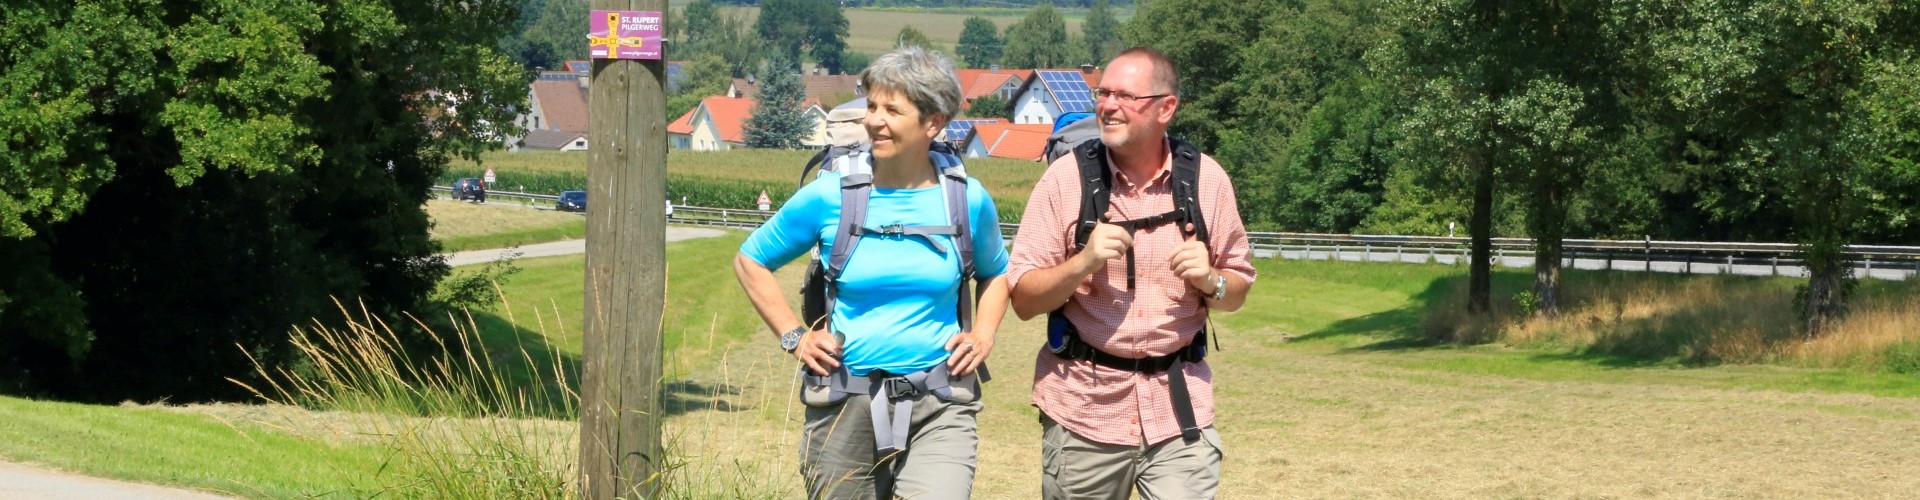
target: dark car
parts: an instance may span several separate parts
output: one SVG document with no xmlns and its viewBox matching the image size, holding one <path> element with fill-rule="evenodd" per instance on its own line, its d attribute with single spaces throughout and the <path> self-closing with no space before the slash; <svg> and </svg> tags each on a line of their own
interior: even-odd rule
<svg viewBox="0 0 1920 500">
<path fill-rule="evenodd" d="M 461 178 L 456 181 L 452 187 L 452 192 L 455 199 L 461 201 L 472 200 L 479 203 L 484 203 L 486 198 L 486 190 L 485 183 L 477 178 Z"/>
<path fill-rule="evenodd" d="M 587 200 L 586 192 L 581 190 L 569 190 L 560 193 L 556 202 L 556 209 L 560 211 L 581 212 L 585 212 Z"/>
</svg>

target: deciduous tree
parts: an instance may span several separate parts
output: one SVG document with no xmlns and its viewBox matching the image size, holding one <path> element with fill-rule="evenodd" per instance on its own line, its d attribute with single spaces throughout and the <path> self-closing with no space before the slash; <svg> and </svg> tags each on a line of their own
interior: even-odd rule
<svg viewBox="0 0 1920 500">
<path fill-rule="evenodd" d="M 957 55 L 966 66 L 972 68 L 987 68 L 1001 60 L 1005 43 L 998 34 L 998 28 L 990 19 L 974 15 L 965 21 L 956 49 Z"/>
<path fill-rule="evenodd" d="M 277 368 L 293 359 L 286 343 L 290 326 L 339 318 L 336 302 L 380 318 L 399 319 L 403 310 L 437 317 L 424 299 L 447 270 L 428 237 L 423 202 L 450 155 L 472 156 L 513 135 L 510 107 L 525 101 L 526 73 L 495 49 L 517 17 L 517 2 L 500 0 L 449 4 L 423 0 L 347 3 L 280 0 L 133 2 L 12 1 L 0 24 L 0 172 L 0 305 L 0 381 L 17 391 L 96 401 L 157 400 L 189 401 L 244 396 L 226 377 L 251 380 L 253 359 Z M 404 342 L 422 341 L 410 324 L 394 322 Z"/>
<path fill-rule="evenodd" d="M 1081 58 L 1085 56 L 1084 51 L 1075 49 L 1068 37 L 1064 17 L 1049 3 L 1044 3 L 1032 8 L 1021 21 L 1007 28 L 1005 53 L 1001 65 L 1012 68 L 1052 68 L 1076 66 Z"/>
</svg>

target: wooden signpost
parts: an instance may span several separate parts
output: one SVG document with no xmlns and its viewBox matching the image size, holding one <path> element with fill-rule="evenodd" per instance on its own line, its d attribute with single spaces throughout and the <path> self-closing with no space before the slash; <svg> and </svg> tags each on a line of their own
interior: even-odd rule
<svg viewBox="0 0 1920 500">
<path fill-rule="evenodd" d="M 659 37 L 665 30 L 666 0 L 592 0 L 593 15 L 589 17 L 588 38 L 594 58 L 590 78 L 590 115 L 588 180 L 587 241 L 584 287 L 584 338 L 581 381 L 581 438 L 578 486 L 584 499 L 658 498 L 665 465 L 660 433 L 662 358 L 661 318 L 665 299 L 665 215 L 660 208 L 665 200 L 666 159 L 665 68 Z"/>
</svg>

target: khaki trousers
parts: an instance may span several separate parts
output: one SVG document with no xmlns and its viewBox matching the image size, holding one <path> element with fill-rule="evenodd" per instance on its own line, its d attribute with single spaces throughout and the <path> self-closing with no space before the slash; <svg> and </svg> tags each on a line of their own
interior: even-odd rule
<svg viewBox="0 0 1920 500">
<path fill-rule="evenodd" d="M 1078 500 L 1095 499 L 1128 500 L 1130 491 L 1137 489 L 1143 500 L 1213 499 L 1217 491 L 1224 452 L 1219 435 L 1212 425 L 1202 429 L 1201 438 L 1190 443 L 1178 436 L 1155 444 L 1116 445 L 1086 440 L 1061 426 L 1043 413 L 1040 418 L 1043 429 L 1042 452 L 1043 471 L 1042 488 L 1043 498 L 1050 500 Z"/>
<path fill-rule="evenodd" d="M 890 456 L 878 456 L 870 413 L 870 395 L 852 395 L 838 405 L 807 408 L 801 449 L 802 473 L 811 499 L 966 499 L 970 497 L 976 464 L 978 439 L 976 418 L 983 406 L 979 401 L 952 403 L 931 394 L 915 396 L 906 450 Z"/>
</svg>

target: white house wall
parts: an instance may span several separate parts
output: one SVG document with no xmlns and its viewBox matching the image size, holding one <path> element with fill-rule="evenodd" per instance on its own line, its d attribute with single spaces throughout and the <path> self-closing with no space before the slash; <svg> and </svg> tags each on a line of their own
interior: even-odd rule
<svg viewBox="0 0 1920 500">
<path fill-rule="evenodd" d="M 1014 116 L 1014 124 L 1031 124 L 1038 123 L 1051 124 L 1060 113 L 1060 108 L 1054 101 L 1050 93 L 1044 86 L 1036 85 L 1024 95 L 1016 105 Z"/>
</svg>

